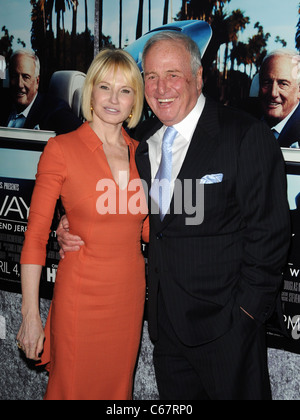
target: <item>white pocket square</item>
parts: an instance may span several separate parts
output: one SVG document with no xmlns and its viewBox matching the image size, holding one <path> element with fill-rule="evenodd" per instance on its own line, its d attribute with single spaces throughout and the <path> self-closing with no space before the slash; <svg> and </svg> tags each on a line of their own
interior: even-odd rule
<svg viewBox="0 0 300 420">
<path fill-rule="evenodd" d="M 213 174 L 207 175 L 200 179 L 200 184 L 212 184 L 221 183 L 223 179 L 223 174 L 221 173 L 217 174 Z"/>
</svg>

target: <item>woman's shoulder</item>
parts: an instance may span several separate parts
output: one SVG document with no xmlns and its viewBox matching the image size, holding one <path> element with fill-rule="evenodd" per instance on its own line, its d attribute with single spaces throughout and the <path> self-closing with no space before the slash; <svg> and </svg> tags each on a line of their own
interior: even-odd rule
<svg viewBox="0 0 300 420">
<path fill-rule="evenodd" d="M 80 144 L 80 139 L 85 137 L 84 134 L 87 128 L 85 122 L 77 129 L 68 133 L 58 135 L 49 139 L 45 149 L 56 151 L 63 153 L 69 152 L 72 150 L 76 150 Z"/>
<path fill-rule="evenodd" d="M 86 130 L 86 128 L 87 128 L 85 123 L 83 123 L 80 127 L 75 130 L 68 133 L 60 134 L 50 140 L 53 141 L 54 141 L 60 144 L 67 144 L 70 142 L 72 142 L 82 134 L 82 132 Z"/>
</svg>

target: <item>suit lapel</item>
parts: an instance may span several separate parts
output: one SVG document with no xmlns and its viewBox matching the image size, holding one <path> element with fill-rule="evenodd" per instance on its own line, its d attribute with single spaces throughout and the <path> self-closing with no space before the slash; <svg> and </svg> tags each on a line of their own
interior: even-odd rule
<svg viewBox="0 0 300 420">
<path fill-rule="evenodd" d="M 142 141 L 139 145 L 136 151 L 136 163 L 140 177 L 142 180 L 146 181 L 147 184 L 149 188 L 149 186 L 151 182 L 151 170 L 149 156 L 148 144 L 147 141 Z"/>
<path fill-rule="evenodd" d="M 151 187 L 151 169 L 149 155 L 149 149 L 147 141 L 155 132 L 159 130 L 162 125 L 156 118 L 153 120 L 145 122 L 145 127 L 141 130 L 146 134 L 141 136 L 142 139 L 136 151 L 136 163 L 140 177 L 144 181 L 146 182 L 148 189 L 148 194 Z"/>
<path fill-rule="evenodd" d="M 299 105 L 285 126 L 280 135 L 278 139 L 279 143 L 281 147 L 290 147 L 293 143 L 298 142 L 300 143 L 300 105 Z"/>
<path fill-rule="evenodd" d="M 211 160 L 220 141 L 220 127 L 218 115 L 218 105 L 207 97 L 206 103 L 193 135 L 188 151 L 179 174 L 178 179 L 183 183 L 185 179 L 190 179 L 194 180 L 199 179 L 206 174 L 209 168 Z M 162 124 L 156 118 L 148 127 L 144 132 L 146 133 L 137 149 L 136 156 L 137 167 L 141 178 L 147 183 L 149 191 L 151 186 L 151 169 L 149 157 L 149 153 L 147 140 L 157 131 L 161 128 Z M 176 215 L 172 214 L 167 214 L 162 223 L 158 215 L 154 215 L 153 219 L 159 229 L 167 226 Z M 173 196 L 171 204 L 171 208 L 173 208 L 174 200 Z"/>
<path fill-rule="evenodd" d="M 220 141 L 220 125 L 218 115 L 218 107 L 215 102 L 207 98 L 205 106 L 202 114 L 197 125 L 193 136 L 185 159 L 177 179 L 180 180 L 183 185 L 185 179 L 191 179 L 194 183 L 198 179 L 200 180 L 203 176 L 207 174 L 212 159 Z M 171 213 L 166 215 L 162 223 L 164 227 L 169 224 L 176 215 Z M 171 203 L 171 208 L 174 208 L 174 196 Z"/>
<path fill-rule="evenodd" d="M 39 92 L 26 119 L 25 125 L 24 128 L 31 129 L 38 125 L 43 111 L 42 109 L 42 105 L 43 99 L 42 101 L 42 96 Z"/>
<path fill-rule="evenodd" d="M 194 178 L 196 175 L 201 177 L 205 175 L 211 160 L 220 140 L 218 134 L 220 130 L 217 107 L 211 100 L 207 99 L 205 107 L 197 125 L 189 148 L 185 159 L 178 177 L 181 180 Z"/>
</svg>

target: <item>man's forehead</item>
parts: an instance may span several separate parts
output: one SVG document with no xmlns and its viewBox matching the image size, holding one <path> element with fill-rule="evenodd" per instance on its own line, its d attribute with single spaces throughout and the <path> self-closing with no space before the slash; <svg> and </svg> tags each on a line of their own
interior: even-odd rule
<svg viewBox="0 0 300 420">
<path fill-rule="evenodd" d="M 169 72 L 179 71 L 181 67 L 190 62 L 189 56 L 190 54 L 182 43 L 177 44 L 173 41 L 159 41 L 150 48 L 145 58 L 145 73 L 155 71 L 159 71 L 163 70 Z M 157 55 L 159 55 L 159 59 L 156 59 Z M 166 45 L 161 45 L 164 43 Z"/>
<path fill-rule="evenodd" d="M 273 56 L 268 59 L 264 65 L 262 69 L 262 73 L 278 74 L 281 73 L 290 73 L 295 64 L 292 57 L 284 56 Z"/>
<path fill-rule="evenodd" d="M 35 68 L 35 61 L 33 57 L 31 57 L 24 55 L 21 54 L 17 55 L 12 58 L 12 63 L 15 67 L 15 65 L 20 65 L 24 66 L 33 67 Z"/>
<path fill-rule="evenodd" d="M 12 63 L 10 67 L 10 73 L 15 74 L 33 75 L 35 72 L 36 67 L 34 59 L 30 57 L 20 56 L 16 56 L 16 60 L 14 56 Z"/>
<path fill-rule="evenodd" d="M 168 56 L 172 54 L 173 54 L 177 55 L 180 59 L 180 55 L 184 52 L 188 53 L 187 48 L 186 50 L 185 46 L 181 40 L 177 41 L 170 39 L 172 40 L 159 40 L 154 43 L 148 50 L 146 54 L 146 58 L 150 55 L 152 55 L 163 52 L 164 53 Z"/>
<path fill-rule="evenodd" d="M 285 81 L 293 82 L 293 80 L 297 80 L 298 76 L 298 68 L 293 63 L 291 59 L 287 58 L 286 62 L 282 62 L 272 63 L 270 62 L 266 64 L 262 70 L 260 78 L 262 80 Z"/>
</svg>

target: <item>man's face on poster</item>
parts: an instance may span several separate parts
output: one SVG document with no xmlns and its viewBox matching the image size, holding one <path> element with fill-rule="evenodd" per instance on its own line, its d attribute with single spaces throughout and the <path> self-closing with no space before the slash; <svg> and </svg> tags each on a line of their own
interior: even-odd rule
<svg viewBox="0 0 300 420">
<path fill-rule="evenodd" d="M 13 58 L 11 65 L 10 72 L 10 83 L 13 99 L 17 108 L 18 112 L 25 110 L 31 103 L 36 95 L 38 91 L 39 83 L 39 76 L 36 76 L 36 67 L 34 59 L 25 55 L 18 55 Z"/>
<path fill-rule="evenodd" d="M 295 63 L 291 57 L 287 56 L 273 56 L 264 64 L 260 78 L 260 97 L 264 115 L 267 121 L 272 125 L 276 125 L 289 115 L 295 107 L 299 104 L 300 96 L 300 89 L 297 71 L 295 75 Z"/>
</svg>

